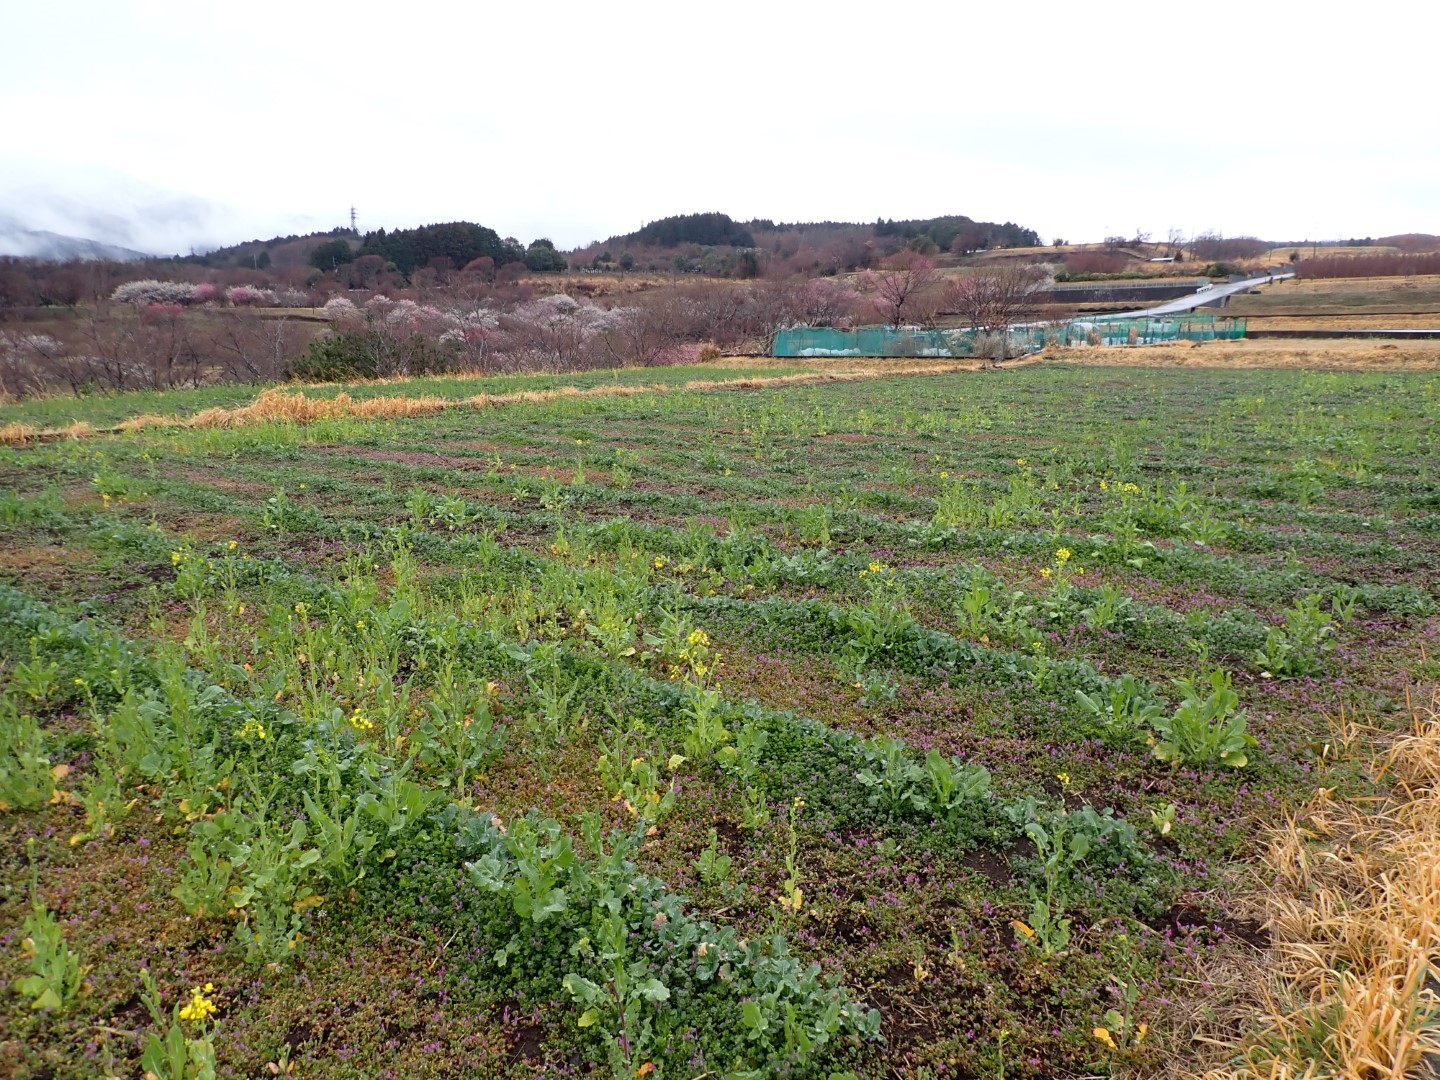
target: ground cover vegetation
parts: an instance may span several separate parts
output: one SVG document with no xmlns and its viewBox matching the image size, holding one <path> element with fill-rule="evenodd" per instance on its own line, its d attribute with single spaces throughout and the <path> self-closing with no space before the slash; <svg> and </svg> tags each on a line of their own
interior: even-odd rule
<svg viewBox="0 0 1440 1080">
<path fill-rule="evenodd" d="M 1423 842 L 1373 851 L 1376 836 L 1433 812 L 1434 727 L 1397 742 L 1389 770 L 1369 767 L 1380 745 L 1410 726 L 1413 690 L 1433 681 L 1440 504 L 1433 425 L 1440 387 L 1433 373 L 1103 369 L 1037 363 L 1011 372 L 526 400 L 406 418 L 269 412 L 239 426 L 160 428 L 0 448 L 0 970 L 4 1068 L 15 1075 L 813 1077 L 1289 1075 L 1401 1075 L 1424 1048 L 1434 930 L 1410 930 L 1406 882 L 1428 866 Z M 1334 929 L 1350 903 L 1390 921 L 1388 938 Z M 1383 890 L 1321 857 L 1340 849 L 1388 874 Z M 125 398 L 138 412 L 199 411 L 169 399 Z M 1270 966 L 1288 979 L 1254 994 Z"/>
</svg>

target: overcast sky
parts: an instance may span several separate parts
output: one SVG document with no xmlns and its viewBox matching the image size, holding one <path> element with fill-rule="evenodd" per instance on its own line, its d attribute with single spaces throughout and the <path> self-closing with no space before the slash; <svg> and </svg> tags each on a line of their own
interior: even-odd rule
<svg viewBox="0 0 1440 1080">
<path fill-rule="evenodd" d="M 866 220 L 956 214 L 1028 225 L 1048 239 L 1094 240 L 1115 233 L 1217 230 L 1287 241 L 1440 230 L 1440 116 L 1434 92 L 1436 13 L 1424 2 L 1347 5 L 1277 0 L 1261 4 L 1140 2 L 846 3 L 476 3 L 174 3 L 167 0 L 4 0 L 0 7 L 0 218 L 165 252 L 343 224 L 356 204 L 361 230 L 466 218 L 527 241 L 546 234 L 564 248 L 626 232 L 666 214 L 720 210 L 739 218 Z"/>
</svg>

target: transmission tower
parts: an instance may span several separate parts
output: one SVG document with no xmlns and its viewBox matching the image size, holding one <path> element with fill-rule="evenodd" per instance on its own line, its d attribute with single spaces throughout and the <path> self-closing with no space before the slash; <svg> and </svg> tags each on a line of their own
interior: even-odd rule
<svg viewBox="0 0 1440 1080">
<path fill-rule="evenodd" d="M 357 212 L 355 206 L 352 205 L 350 209 L 350 225 L 352 233 L 356 231 Z"/>
</svg>

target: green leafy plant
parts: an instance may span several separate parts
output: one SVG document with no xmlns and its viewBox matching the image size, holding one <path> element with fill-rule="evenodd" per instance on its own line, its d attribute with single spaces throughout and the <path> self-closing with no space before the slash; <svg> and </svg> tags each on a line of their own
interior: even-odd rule
<svg viewBox="0 0 1440 1080">
<path fill-rule="evenodd" d="M 59 684 L 60 666 L 55 661 L 43 659 L 39 654 L 37 642 L 31 641 L 31 660 L 17 662 L 10 667 L 7 678 L 14 690 L 37 706 L 47 703 Z"/>
<path fill-rule="evenodd" d="M 1149 728 L 1163 716 L 1163 708 L 1150 687 L 1133 676 L 1127 674 L 1115 679 L 1102 682 L 1101 687 L 1092 693 L 1077 691 L 1077 700 L 1097 726 L 1098 732 L 1107 743 L 1116 746 L 1146 742 L 1149 736 Z"/>
<path fill-rule="evenodd" d="M 16 980 L 14 986 L 18 993 L 30 999 L 31 1009 L 62 1012 L 81 997 L 89 993 L 89 985 L 85 978 L 91 966 L 82 964 L 78 955 L 71 951 L 63 936 L 58 922 L 45 905 L 39 895 L 38 870 L 34 860 L 34 840 L 29 840 L 27 846 L 31 872 L 30 889 L 30 909 L 21 926 L 21 948 L 27 959 L 31 974 Z"/>
<path fill-rule="evenodd" d="M 1109 629 L 1130 618 L 1129 612 L 1133 605 L 1133 601 L 1117 584 L 1106 584 L 1099 588 L 1090 604 L 1081 610 L 1081 615 L 1089 627 L 1101 629 Z"/>
<path fill-rule="evenodd" d="M 938 812 L 948 818 L 956 816 L 967 807 L 988 798 L 990 793 L 990 773 L 981 766 L 962 763 L 958 759 L 945 757 L 932 748 L 926 755 L 923 773 L 929 783 L 930 803 Z"/>
<path fill-rule="evenodd" d="M 1286 611 L 1285 628 L 1271 627 L 1267 634 L 1264 646 L 1253 655 L 1254 662 L 1267 674 L 1280 676 L 1313 675 L 1322 668 L 1324 654 L 1335 649 L 1333 616 L 1321 609 L 1321 594 L 1311 593 L 1300 599 Z"/>
<path fill-rule="evenodd" d="M 716 691 L 692 685 L 686 688 L 683 709 L 688 722 L 683 742 L 684 755 L 694 764 L 708 761 L 731 742 L 732 735 L 725 725 L 725 718 L 720 694 Z"/>
<path fill-rule="evenodd" d="M 707 845 L 701 852 L 696 862 L 696 868 L 703 883 L 710 888 L 718 891 L 727 899 L 737 898 L 741 892 L 740 888 L 733 883 L 733 857 L 721 850 L 716 829 L 710 828 Z"/>
<path fill-rule="evenodd" d="M 55 790 L 55 774 L 45 750 L 42 730 L 34 717 L 17 712 L 9 700 L 0 700 L 0 813 L 16 810 L 33 811 L 47 804 Z"/>
<path fill-rule="evenodd" d="M 210 984 L 194 990 L 187 1005 L 174 1004 L 167 1017 L 162 1008 L 162 999 L 150 969 L 140 971 L 143 988 L 140 997 L 154 1024 L 164 1034 L 147 1033 L 141 1049 L 141 1066 L 147 1076 L 153 1076 L 158 1080 L 215 1080 L 217 1063 L 213 1039 L 215 1031 L 208 1018 L 217 1010 L 213 1000 L 208 995 L 214 991 Z M 186 1035 L 186 1022 L 199 1033 L 193 1036 Z"/>
<path fill-rule="evenodd" d="M 883 806 L 897 816 L 912 810 L 923 811 L 929 807 L 925 790 L 929 782 L 926 771 L 909 759 L 904 742 L 885 736 L 878 736 L 863 745 L 860 752 L 865 765 L 856 775 L 857 782 L 868 791 L 872 804 Z"/>
<path fill-rule="evenodd" d="M 421 762 L 445 770 L 448 775 L 448 783 L 457 798 L 464 798 L 468 780 L 497 757 L 504 745 L 506 731 L 495 724 L 491 709 L 488 685 L 474 683 L 458 675 L 453 665 L 447 664 L 439 672 L 419 724 L 418 735 L 423 744 L 419 754 Z M 568 696 L 561 704 L 569 706 Z"/>
<path fill-rule="evenodd" d="M 1238 769 L 1248 763 L 1248 750 L 1256 745 L 1256 740 L 1246 733 L 1247 714 L 1238 708 L 1239 698 L 1232 688 L 1230 674 L 1216 669 L 1204 680 L 1175 680 L 1183 699 L 1171 716 L 1162 715 L 1152 721 L 1158 739 L 1153 748 L 1154 757 L 1175 764 L 1214 763 Z"/>
</svg>

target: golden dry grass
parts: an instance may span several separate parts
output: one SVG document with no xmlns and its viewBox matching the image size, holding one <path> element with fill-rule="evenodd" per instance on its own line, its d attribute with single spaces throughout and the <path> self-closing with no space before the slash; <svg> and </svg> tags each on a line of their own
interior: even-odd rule
<svg viewBox="0 0 1440 1080">
<path fill-rule="evenodd" d="M 19 422 L 12 422 L 0 426 L 0 445 L 23 446 L 36 437 L 39 433 L 39 429 Z"/>
<path fill-rule="evenodd" d="M 1374 778 L 1389 790 L 1374 800 L 1339 801 L 1322 788 L 1299 814 L 1274 831 L 1265 860 L 1266 904 L 1273 943 L 1255 999 L 1260 1028 L 1242 1049 L 1242 1065 L 1208 1073 L 1208 1080 L 1340 1078 L 1347 1080 L 1403 1080 L 1431 1055 L 1440 1054 L 1440 1000 L 1431 971 L 1440 955 L 1440 696 L 1436 694 L 1427 708 L 1413 710 L 1413 727 L 1370 763 Z M 1353 723 L 1337 723 L 1329 749 L 1337 754 L 1363 757 L 1378 735 Z"/>
<path fill-rule="evenodd" d="M 1427 314 L 1405 313 L 1381 314 L 1308 315 L 1246 316 L 1247 329 L 1335 330 L 1344 329 L 1440 329 L 1440 310 Z"/>
<path fill-rule="evenodd" d="M 429 395 L 410 397 L 399 395 L 380 396 L 358 400 L 343 392 L 332 398 L 309 397 L 303 392 L 272 388 L 264 391 L 250 404 L 231 409 L 217 407 L 203 410 L 184 422 L 184 426 L 194 428 L 236 427 L 254 423 L 277 422 L 302 424 L 335 419 L 388 419 L 431 415 L 455 404 L 452 400 Z"/>
<path fill-rule="evenodd" d="M 1187 342 L 1147 346 L 1094 346 L 1048 349 L 1040 355 L 1045 359 L 1065 363 L 1124 366 L 1245 368 L 1256 367 L 1299 368 L 1323 370 L 1440 370 L 1440 340 L 1398 341 L 1356 340 L 1244 339 L 1235 341 Z"/>
</svg>

